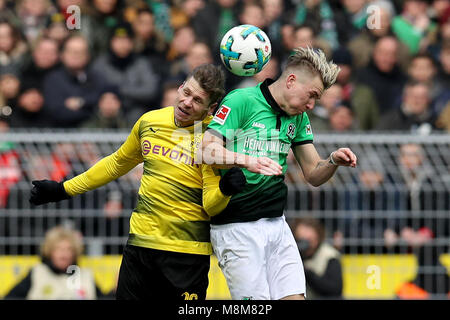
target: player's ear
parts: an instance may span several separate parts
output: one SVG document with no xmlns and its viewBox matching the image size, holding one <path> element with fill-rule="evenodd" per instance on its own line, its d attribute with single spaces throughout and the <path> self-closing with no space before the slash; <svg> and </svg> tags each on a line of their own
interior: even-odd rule
<svg viewBox="0 0 450 320">
<path fill-rule="evenodd" d="M 208 115 L 212 115 L 216 109 L 218 105 L 218 103 L 216 102 L 214 103 L 210 105 L 209 105 L 208 109 L 209 107 L 208 111 Z"/>
<path fill-rule="evenodd" d="M 289 74 L 286 78 L 286 87 L 289 89 L 293 86 L 297 78 L 298 77 L 294 74 L 293 73 Z"/>
</svg>

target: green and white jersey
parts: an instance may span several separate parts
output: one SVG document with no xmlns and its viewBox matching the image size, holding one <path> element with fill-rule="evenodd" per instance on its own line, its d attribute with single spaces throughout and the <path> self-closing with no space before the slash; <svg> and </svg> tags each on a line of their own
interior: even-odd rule
<svg viewBox="0 0 450 320">
<path fill-rule="evenodd" d="M 287 169 L 287 156 L 291 147 L 300 144 L 313 143 L 313 136 L 309 120 L 306 113 L 296 116 L 290 116 L 281 109 L 272 96 L 268 87 L 274 80 L 267 79 L 255 87 L 234 90 L 226 96 L 207 129 L 211 133 L 224 139 L 228 150 L 243 154 L 259 157 L 268 157 L 278 162 L 283 168 L 283 176 L 266 176 L 243 170 L 247 180 L 247 185 L 243 192 L 233 196 L 225 210 L 211 219 L 211 223 L 218 224 L 237 222 L 254 221 L 261 218 L 282 216 L 287 198 L 287 187 L 284 182 L 284 175 Z M 222 176 L 227 170 L 218 170 Z"/>
</svg>

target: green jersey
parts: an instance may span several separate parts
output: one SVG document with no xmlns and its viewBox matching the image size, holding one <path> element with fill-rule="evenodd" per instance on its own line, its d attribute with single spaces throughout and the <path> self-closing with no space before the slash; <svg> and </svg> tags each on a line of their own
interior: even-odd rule
<svg viewBox="0 0 450 320">
<path fill-rule="evenodd" d="M 287 156 L 291 147 L 296 145 L 309 143 L 313 143 L 313 135 L 308 117 L 305 112 L 296 116 L 290 116 L 281 109 L 272 96 L 268 88 L 273 81 L 268 79 L 254 87 L 234 90 L 226 96 L 208 127 L 209 132 L 224 139 L 227 149 L 238 153 L 258 157 L 268 157 L 278 162 L 283 168 L 283 176 L 269 176 L 253 173 L 243 168 L 247 181 L 245 189 L 239 194 L 232 196 L 228 206 L 219 214 L 211 218 L 211 223 L 218 224 L 237 222 L 254 221 L 262 218 L 277 217 L 282 215 L 285 207 L 287 196 L 287 187 L 283 180 L 287 169 Z M 218 170 L 222 176 L 227 170 Z"/>
</svg>

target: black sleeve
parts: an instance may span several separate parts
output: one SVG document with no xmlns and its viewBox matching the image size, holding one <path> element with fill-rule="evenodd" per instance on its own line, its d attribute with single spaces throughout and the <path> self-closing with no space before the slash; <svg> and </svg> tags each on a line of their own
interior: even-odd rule
<svg viewBox="0 0 450 320">
<path fill-rule="evenodd" d="M 4 300 L 11 299 L 25 299 L 31 287 L 31 277 L 32 271 L 30 271 L 25 278 L 21 281 L 5 296 Z"/>
<path fill-rule="evenodd" d="M 305 273 L 306 281 L 311 288 L 319 294 L 325 296 L 332 296 L 336 297 L 342 295 L 343 282 L 342 277 L 342 269 L 340 261 L 337 259 L 331 259 L 329 262 L 325 272 L 321 277 L 312 271 L 305 268 Z"/>
</svg>

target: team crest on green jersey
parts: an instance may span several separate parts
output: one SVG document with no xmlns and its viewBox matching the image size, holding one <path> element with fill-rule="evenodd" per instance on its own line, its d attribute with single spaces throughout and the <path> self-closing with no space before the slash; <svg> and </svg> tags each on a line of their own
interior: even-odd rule
<svg viewBox="0 0 450 320">
<path fill-rule="evenodd" d="M 290 123 L 287 130 L 287 136 L 291 139 L 293 139 L 295 135 L 295 131 L 296 127 L 294 123 Z"/>
</svg>

